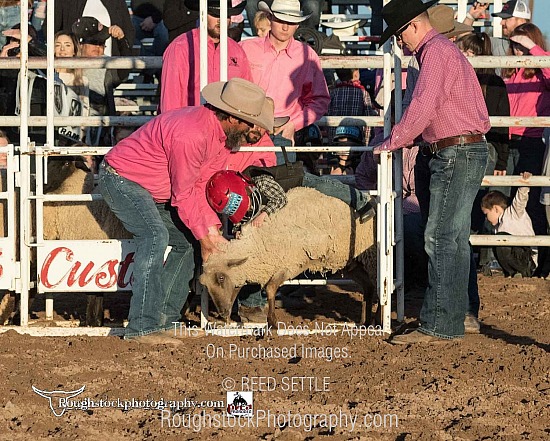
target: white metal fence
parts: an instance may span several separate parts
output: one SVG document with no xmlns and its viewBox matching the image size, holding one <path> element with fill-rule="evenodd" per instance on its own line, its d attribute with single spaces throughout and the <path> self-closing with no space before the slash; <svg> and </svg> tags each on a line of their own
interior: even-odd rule
<svg viewBox="0 0 550 441">
<path fill-rule="evenodd" d="M 53 67 L 127 68 L 136 70 L 162 66 L 161 57 L 122 57 L 83 59 L 53 59 L 53 35 L 48 31 L 48 59 L 28 59 L 27 44 L 22 44 L 21 59 L 0 59 L 0 69 L 19 69 L 21 81 L 21 102 L 27 102 L 28 92 L 26 79 L 29 69 L 46 67 L 48 80 L 48 116 L 14 116 L 0 117 L 0 126 L 19 126 L 20 132 L 18 154 L 14 155 L 13 145 L 0 150 L 8 154 L 5 188 L 0 194 L 0 199 L 5 208 L 7 228 L 5 237 L 0 239 L 0 288 L 18 292 L 21 297 L 21 324 L 23 328 L 29 325 L 28 312 L 29 289 L 36 286 L 39 293 L 83 291 L 88 292 L 104 292 L 129 290 L 132 267 L 132 241 L 44 241 L 42 234 L 42 204 L 47 201 L 61 198 L 42 195 L 42 186 L 47 177 L 44 172 L 43 158 L 51 154 L 103 154 L 108 148 L 75 149 L 55 147 L 53 136 L 56 125 L 93 126 L 142 125 L 151 117 L 113 117 L 109 116 L 89 117 L 53 117 Z M 382 153 L 378 176 L 378 189 L 375 193 L 378 200 L 378 294 L 383 313 L 383 327 L 388 333 L 391 328 L 392 294 L 397 293 L 397 319 L 402 320 L 404 312 L 403 289 L 403 254 L 401 200 L 401 179 L 392 178 L 401 175 L 400 155 L 396 154 L 396 165 L 392 154 Z M 379 117 L 352 117 L 373 126 L 385 126 L 386 132 L 390 130 L 388 109 L 391 87 L 391 69 L 396 68 L 396 87 L 400 87 L 399 69 L 408 63 L 407 57 L 391 56 L 388 44 L 384 56 L 347 57 L 333 56 L 322 58 L 322 68 L 384 68 L 386 113 Z M 529 66 L 550 67 L 550 57 L 478 57 L 470 59 L 474 67 L 516 67 Z M 529 237 L 472 236 L 472 243 L 478 245 L 550 245 L 550 236 Z M 527 126 L 550 127 L 550 117 L 527 118 L 505 117 L 494 117 L 490 119 L 494 126 Z M 47 127 L 47 145 L 35 147 L 28 137 L 29 127 Z M 486 176 L 483 185 L 526 185 L 516 176 L 496 177 Z M 304 151 L 366 151 L 367 147 L 342 148 L 332 147 L 295 147 L 287 150 Z M 528 185 L 550 186 L 550 177 L 533 177 Z M 344 117 L 324 117 L 319 125 L 337 126 Z M 46 317 L 53 318 L 53 300 L 49 295 L 46 304 Z M 62 196 L 68 200 L 88 200 L 93 197 L 89 196 Z M 36 258 L 37 274 L 31 274 L 30 261 Z M 48 19 L 53 22 L 53 2 L 49 2 Z M 459 16 L 463 11 L 466 1 L 459 2 Z M 22 40 L 26 41 L 27 28 L 22 26 Z M 20 195 L 16 214 L 16 187 Z M 23 1 L 22 16 L 26 17 L 26 5 Z M 32 176 L 36 176 L 36 191 L 32 184 Z M 397 253 L 397 264 L 394 269 L 394 253 Z M 207 305 L 203 298 L 202 306 L 205 310 Z"/>
</svg>

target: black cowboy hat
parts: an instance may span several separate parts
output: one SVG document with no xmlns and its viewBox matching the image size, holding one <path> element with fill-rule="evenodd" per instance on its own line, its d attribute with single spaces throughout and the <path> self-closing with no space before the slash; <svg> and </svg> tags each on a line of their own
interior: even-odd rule
<svg viewBox="0 0 550 441">
<path fill-rule="evenodd" d="M 423 12 L 439 1 L 440 0 L 392 0 L 382 8 L 382 15 L 387 25 L 387 27 L 382 34 L 380 39 L 379 46 L 383 45 L 387 40 L 399 30 Z"/>
<path fill-rule="evenodd" d="M 241 14 L 245 7 L 247 2 L 244 0 L 240 3 L 232 7 L 232 0 L 227 0 L 227 17 L 235 16 Z M 219 18 L 220 16 L 220 0 L 208 0 L 207 4 L 208 4 L 207 10 L 209 15 Z M 187 8 L 193 11 L 200 11 L 200 0 L 185 0 L 184 3 Z"/>
<path fill-rule="evenodd" d="M 104 45 L 106 40 L 110 38 L 109 27 L 102 25 L 95 17 L 86 16 L 77 20 L 72 26 L 72 31 L 76 36 L 80 43 L 85 44 Z"/>
</svg>

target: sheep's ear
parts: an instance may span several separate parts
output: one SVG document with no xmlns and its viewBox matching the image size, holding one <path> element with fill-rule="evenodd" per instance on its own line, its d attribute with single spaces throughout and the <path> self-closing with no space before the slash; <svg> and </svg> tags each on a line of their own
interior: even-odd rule
<svg viewBox="0 0 550 441">
<path fill-rule="evenodd" d="M 238 259 L 232 259 L 227 262 L 227 266 L 230 268 L 244 264 L 248 259 L 248 257 L 244 257 L 246 258 Z"/>
</svg>

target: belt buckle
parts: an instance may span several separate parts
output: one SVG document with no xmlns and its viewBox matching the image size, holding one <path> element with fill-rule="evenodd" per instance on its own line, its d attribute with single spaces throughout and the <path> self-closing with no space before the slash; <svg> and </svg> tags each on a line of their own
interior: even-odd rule
<svg viewBox="0 0 550 441">
<path fill-rule="evenodd" d="M 423 156 L 428 157 L 433 156 L 434 152 L 433 145 L 433 143 L 429 143 L 426 142 L 422 143 L 420 150 Z"/>
</svg>

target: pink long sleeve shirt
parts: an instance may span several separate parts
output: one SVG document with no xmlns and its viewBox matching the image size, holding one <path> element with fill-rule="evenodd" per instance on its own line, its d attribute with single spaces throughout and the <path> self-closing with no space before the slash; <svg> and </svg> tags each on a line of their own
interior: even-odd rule
<svg viewBox="0 0 550 441">
<path fill-rule="evenodd" d="M 163 56 L 163 64 L 161 84 L 161 95 L 159 108 L 161 113 L 170 110 L 187 106 L 200 106 L 200 65 L 199 61 L 200 45 L 199 29 L 197 28 L 179 36 L 169 45 Z M 252 77 L 247 57 L 239 45 L 233 40 L 228 37 L 228 69 L 227 78 L 239 77 L 251 81 Z M 215 45 L 212 39 L 208 38 L 208 83 L 220 81 L 220 45 Z"/>
<path fill-rule="evenodd" d="M 412 145 L 416 137 L 421 135 L 425 141 L 431 143 L 449 137 L 466 134 L 485 133 L 490 130 L 490 122 L 482 91 L 473 68 L 454 43 L 432 29 L 419 44 L 414 54 L 419 62 L 420 71 L 411 102 L 400 122 L 395 125 L 390 135 L 381 145 L 381 150 L 394 150 Z"/>
<path fill-rule="evenodd" d="M 120 175 L 140 185 L 148 191 L 157 203 L 169 202 L 176 208 L 181 219 L 198 240 L 207 235 L 208 227 L 221 225 L 218 215 L 210 208 L 205 195 L 205 187 L 208 180 L 216 171 L 222 170 L 231 165 L 242 171 L 249 165 L 274 165 L 274 153 L 251 152 L 233 152 L 225 146 L 226 136 L 220 123 L 213 112 L 204 106 L 183 108 L 161 114 L 121 141 L 106 154 L 105 159 Z"/>
<path fill-rule="evenodd" d="M 286 48 L 278 52 L 271 43 L 269 35 L 264 38 L 258 37 L 245 40 L 240 43 L 248 58 L 252 70 L 253 82 L 265 90 L 266 95 L 274 99 L 276 117 L 289 116 L 297 130 L 314 123 L 326 114 L 330 101 L 330 97 L 318 56 L 310 47 L 292 38 Z"/>
<path fill-rule="evenodd" d="M 504 78 L 508 94 L 510 105 L 510 116 L 550 116 L 550 68 L 543 68 L 531 78 L 527 79 L 523 77 L 525 68 L 516 69 L 516 72 L 509 78 Z M 509 134 L 537 138 L 541 138 L 543 135 L 544 128 L 540 127 L 521 127 L 511 126 Z M 530 54 L 534 56 L 549 56 L 550 52 L 546 52 L 537 45 L 530 50 Z"/>
</svg>

